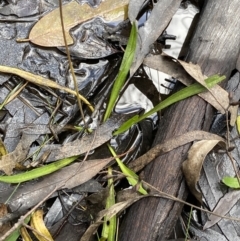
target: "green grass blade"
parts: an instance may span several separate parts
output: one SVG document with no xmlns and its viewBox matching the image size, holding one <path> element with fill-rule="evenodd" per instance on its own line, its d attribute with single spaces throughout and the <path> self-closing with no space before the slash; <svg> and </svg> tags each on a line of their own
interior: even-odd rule
<svg viewBox="0 0 240 241">
<path fill-rule="evenodd" d="M 148 117 L 156 112 L 160 111 L 169 106 L 177 102 L 185 99 L 194 95 L 207 91 L 207 89 L 200 84 L 196 83 L 184 88 L 168 97 L 168 98 L 161 102 L 152 109 L 146 113 L 141 116 L 134 116 L 130 119 L 121 125 L 118 130 L 114 132 L 114 136 L 120 134 L 129 129 L 132 125 L 137 123 Z M 225 76 L 213 75 L 205 80 L 209 88 L 213 87 L 215 85 L 225 79 Z"/>
<path fill-rule="evenodd" d="M 107 108 L 104 117 L 104 122 L 108 119 L 113 109 L 120 92 L 126 80 L 127 76 L 128 73 L 132 64 L 135 53 L 137 42 L 137 24 L 138 23 L 134 22 L 133 23 L 129 39 L 123 58 L 117 77 L 114 83 Z"/>
<path fill-rule="evenodd" d="M 14 230 L 5 240 L 6 241 L 15 241 L 19 238 L 20 234 L 20 228 L 23 226 L 20 226 L 20 227 Z M 28 224 L 30 220 L 31 216 L 30 214 L 24 221 L 25 224 Z"/>
<path fill-rule="evenodd" d="M 130 185 L 134 186 L 138 184 L 139 184 L 139 179 L 138 175 L 126 166 L 125 165 L 117 156 L 115 152 L 111 146 L 109 144 L 108 147 L 110 151 L 115 158 L 116 162 L 117 160 L 118 165 L 120 168 L 122 172 L 126 177 Z M 143 188 L 141 182 L 139 186 L 138 192 L 144 195 L 146 195 L 148 194 L 146 190 Z"/>
<path fill-rule="evenodd" d="M 12 183 L 21 183 L 27 181 L 44 176 L 52 173 L 70 164 L 78 158 L 78 156 L 74 156 L 68 158 L 62 159 L 58 161 L 42 166 L 26 172 L 10 176 L 0 176 L 0 180 L 1 182 Z"/>
<path fill-rule="evenodd" d="M 108 240 L 109 241 L 115 241 L 116 232 L 117 222 L 116 216 L 115 214 L 107 223 L 107 217 L 104 218 L 104 222 L 102 231 L 102 235 L 100 241 Z M 106 209 L 108 209 L 109 208 L 115 204 L 115 192 L 113 182 L 113 178 L 109 178 L 108 180 L 109 194 L 106 201 Z M 111 176 L 112 176 L 112 169 L 110 166 L 108 169 L 108 175 Z"/>
</svg>

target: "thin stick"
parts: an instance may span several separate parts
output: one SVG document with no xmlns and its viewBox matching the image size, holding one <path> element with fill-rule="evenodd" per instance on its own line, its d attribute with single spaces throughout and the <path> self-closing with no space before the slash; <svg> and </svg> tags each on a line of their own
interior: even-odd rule
<svg viewBox="0 0 240 241">
<path fill-rule="evenodd" d="M 69 49 L 67 43 L 66 37 L 64 24 L 63 17 L 62 4 L 62 0 L 59 0 L 59 6 L 60 14 L 61 24 L 63 36 L 65 46 L 68 60 L 69 64 L 69 65 L 73 79 L 74 83 L 74 87 L 77 94 L 78 93 L 78 88 L 75 73 L 74 75 L 74 71 L 70 55 Z M 77 96 L 77 98 L 78 104 L 82 119 L 83 119 L 84 125 L 87 131 L 88 128 L 87 123 L 86 123 L 82 107 L 82 104 L 80 99 L 78 95 Z"/>
</svg>

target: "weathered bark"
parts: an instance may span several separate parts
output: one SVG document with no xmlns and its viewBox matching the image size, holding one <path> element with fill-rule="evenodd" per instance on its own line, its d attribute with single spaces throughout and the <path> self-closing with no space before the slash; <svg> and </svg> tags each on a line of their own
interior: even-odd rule
<svg viewBox="0 0 240 241">
<path fill-rule="evenodd" d="M 226 75 L 228 77 L 233 69 L 235 68 L 239 53 L 240 35 L 240 20 L 238 16 L 238 12 L 240 8 L 240 0 L 208 0 L 204 7 L 194 36 L 190 46 L 190 51 L 187 60 L 200 65 L 204 74 L 209 76 L 218 73 Z M 168 237 L 181 211 L 182 205 L 163 198 L 148 198 L 140 201 L 132 206 L 125 217 L 120 228 L 120 241 L 131 241 L 135 240 L 142 241 L 150 241 L 163 240 Z M 185 159 L 190 145 L 185 145 L 155 159 L 155 161 L 148 165 L 142 174 L 145 180 L 160 190 L 183 199 L 186 198 L 187 192 L 181 169 L 181 164 Z M 167 139 L 188 131 L 202 129 L 204 121 L 210 119 L 206 113 L 207 103 L 200 98 L 196 96 L 173 105 L 167 110 L 161 123 L 154 144 L 160 143 Z"/>
</svg>

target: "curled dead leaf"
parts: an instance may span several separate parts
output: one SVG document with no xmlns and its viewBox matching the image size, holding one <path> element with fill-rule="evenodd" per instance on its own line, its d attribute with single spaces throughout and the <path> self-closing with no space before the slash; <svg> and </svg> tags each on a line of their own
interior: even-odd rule
<svg viewBox="0 0 240 241">
<path fill-rule="evenodd" d="M 192 193 L 201 204 L 202 202 L 202 197 L 201 193 L 197 190 L 196 186 L 199 179 L 202 167 L 202 165 L 206 156 L 217 144 L 224 145 L 225 145 L 225 141 L 213 140 L 202 140 L 193 144 L 188 153 L 188 157 L 186 161 L 183 162 L 182 167 L 185 178 L 188 185 Z"/>
</svg>

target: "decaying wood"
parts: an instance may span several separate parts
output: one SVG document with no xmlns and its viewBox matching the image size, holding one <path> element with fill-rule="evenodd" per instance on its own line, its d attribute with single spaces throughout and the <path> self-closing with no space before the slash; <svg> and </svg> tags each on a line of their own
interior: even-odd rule
<svg viewBox="0 0 240 241">
<path fill-rule="evenodd" d="M 209 76 L 216 73 L 223 74 L 229 77 L 231 71 L 235 68 L 239 53 L 240 33 L 240 21 L 238 17 L 238 10 L 240 6 L 239 0 L 206 0 L 195 34 L 191 43 L 187 60 L 200 65 L 205 75 Z M 120 241 L 138 240 L 139 241 L 149 241 L 164 240 L 169 236 L 182 209 L 182 205 L 166 199 L 152 198 L 148 198 L 138 202 L 131 207 L 124 219 L 120 228 Z M 155 140 L 154 145 L 161 143 L 170 138 L 192 130 L 199 130 L 203 129 L 203 122 L 207 123 L 204 128 L 208 129 L 211 121 L 211 116 L 206 114 L 207 104 L 200 98 L 195 96 L 174 105 L 167 110 L 161 123 Z M 185 199 L 187 195 L 187 191 L 181 169 L 182 162 L 186 159 L 187 151 L 191 145 L 187 144 L 155 159 L 153 163 L 149 164 L 141 174 L 144 180 L 161 190 L 179 198 Z M 212 112 L 210 107 L 210 113 Z"/>
</svg>

